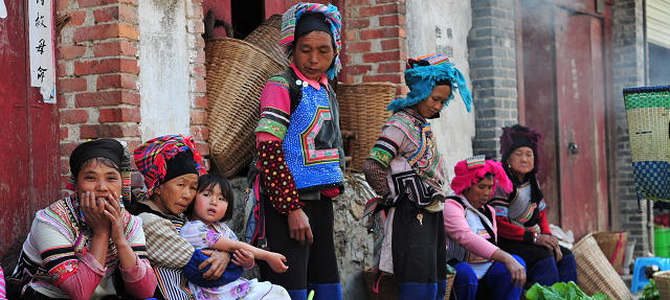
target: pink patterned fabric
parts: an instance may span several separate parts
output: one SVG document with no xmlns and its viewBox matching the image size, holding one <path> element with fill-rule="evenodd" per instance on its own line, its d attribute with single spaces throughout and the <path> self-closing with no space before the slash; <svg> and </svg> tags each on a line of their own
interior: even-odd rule
<svg viewBox="0 0 670 300">
<path fill-rule="evenodd" d="M 500 186 L 504 191 L 509 193 L 512 189 L 512 185 L 503 168 L 501 163 L 491 160 L 478 160 L 475 158 L 471 158 L 458 162 L 454 168 L 455 176 L 451 183 L 451 187 L 455 194 L 462 194 L 463 191 L 475 184 L 489 173 L 494 176 L 494 181 L 493 190 L 496 191 L 496 186 Z"/>
<path fill-rule="evenodd" d="M 0 266 L 0 299 L 6 299 L 6 286 L 4 274 L 3 270 Z"/>
</svg>

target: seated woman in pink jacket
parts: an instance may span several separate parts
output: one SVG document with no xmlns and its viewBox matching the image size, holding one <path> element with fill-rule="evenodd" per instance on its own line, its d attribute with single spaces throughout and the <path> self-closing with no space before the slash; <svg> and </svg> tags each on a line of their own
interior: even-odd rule
<svg viewBox="0 0 670 300">
<path fill-rule="evenodd" d="M 451 296 L 459 300 L 468 299 L 519 299 L 526 279 L 524 262 L 520 257 L 511 255 L 496 246 L 496 227 L 495 212 L 491 206 L 487 205 L 497 184 L 506 190 L 510 190 L 512 186 L 500 163 L 490 160 L 486 160 L 482 154 L 459 162 L 455 167 L 455 176 L 450 185 L 455 194 L 447 197 L 443 211 L 444 224 L 447 235 L 447 262 L 457 270 Z"/>
</svg>

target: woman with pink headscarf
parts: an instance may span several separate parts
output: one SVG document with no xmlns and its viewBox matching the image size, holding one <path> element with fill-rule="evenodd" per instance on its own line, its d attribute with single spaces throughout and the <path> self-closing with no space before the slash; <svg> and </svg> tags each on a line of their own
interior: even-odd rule
<svg viewBox="0 0 670 300">
<path fill-rule="evenodd" d="M 447 262 L 457 270 L 451 296 L 460 299 L 519 299 L 526 279 L 525 268 L 525 263 L 520 257 L 511 255 L 496 246 L 497 235 L 495 212 L 492 207 L 487 204 L 497 186 L 505 190 L 511 190 L 512 185 L 500 163 L 490 160 L 486 160 L 482 154 L 459 162 L 454 167 L 456 176 L 451 183 L 451 187 L 455 194 L 447 197 L 443 211 L 444 224 L 447 235 Z"/>
</svg>

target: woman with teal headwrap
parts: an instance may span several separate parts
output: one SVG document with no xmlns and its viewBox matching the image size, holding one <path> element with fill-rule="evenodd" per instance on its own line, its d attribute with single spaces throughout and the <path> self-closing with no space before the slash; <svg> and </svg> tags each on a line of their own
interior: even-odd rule
<svg viewBox="0 0 670 300">
<path fill-rule="evenodd" d="M 394 112 L 382 127 L 381 135 L 363 166 L 367 181 L 377 194 L 376 211 L 385 210 L 387 218 L 383 225 L 384 233 L 379 254 L 378 267 L 380 271 L 394 274 L 398 283 L 399 299 L 444 299 L 446 288 L 446 244 L 442 213 L 445 192 L 443 188 L 445 181 L 443 161 L 435 143 L 428 119 L 439 117 L 440 110 L 453 98 L 453 90 L 459 91 L 468 111 L 470 111 L 472 99 L 464 77 L 444 55 L 432 54 L 416 59 L 410 59 L 405 74 L 405 80 L 410 89 L 406 97 L 395 100 L 387 107 Z"/>
</svg>

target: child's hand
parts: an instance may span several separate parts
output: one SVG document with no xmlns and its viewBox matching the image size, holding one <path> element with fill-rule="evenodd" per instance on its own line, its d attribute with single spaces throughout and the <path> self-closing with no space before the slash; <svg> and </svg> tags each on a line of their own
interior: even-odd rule
<svg viewBox="0 0 670 300">
<path fill-rule="evenodd" d="M 253 267 L 254 265 L 254 257 L 253 253 L 250 252 L 243 249 L 238 249 L 233 253 L 232 262 L 236 264 L 237 265 L 241 266 L 245 269 L 249 269 Z"/>
<path fill-rule="evenodd" d="M 270 252 L 270 254 L 267 260 L 267 262 L 274 272 L 279 273 L 283 273 L 287 271 L 288 267 L 285 263 L 287 260 L 284 255 L 278 254 L 280 253 Z"/>
</svg>

